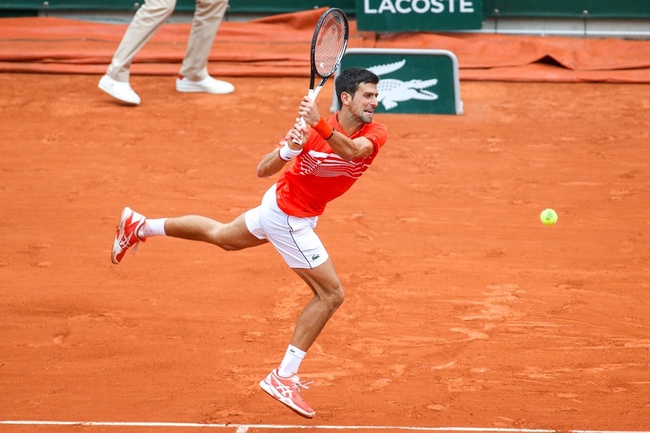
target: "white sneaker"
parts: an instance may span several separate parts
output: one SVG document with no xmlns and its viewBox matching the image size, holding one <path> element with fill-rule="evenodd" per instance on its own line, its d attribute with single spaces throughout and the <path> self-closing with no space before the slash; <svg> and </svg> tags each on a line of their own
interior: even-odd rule
<svg viewBox="0 0 650 433">
<path fill-rule="evenodd" d="M 215 94 L 225 94 L 232 93 L 235 88 L 231 83 L 215 79 L 209 76 L 204 79 L 199 81 L 193 81 L 186 78 L 177 78 L 176 83 L 176 90 L 179 92 L 201 92 Z"/>
<path fill-rule="evenodd" d="M 133 90 L 128 82 L 121 82 L 114 79 L 107 75 L 105 75 L 99 80 L 98 88 L 102 90 L 111 96 L 125 103 L 133 105 L 140 105 L 141 100 L 137 93 Z"/>
</svg>

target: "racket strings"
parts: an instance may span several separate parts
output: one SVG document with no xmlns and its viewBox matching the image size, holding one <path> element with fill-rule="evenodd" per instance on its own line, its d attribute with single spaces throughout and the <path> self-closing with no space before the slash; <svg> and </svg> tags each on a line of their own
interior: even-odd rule
<svg viewBox="0 0 650 433">
<path fill-rule="evenodd" d="M 314 65 L 318 74 L 322 77 L 327 77 L 334 73 L 340 58 L 344 53 L 347 43 L 347 21 L 343 15 L 332 13 L 325 17 L 317 35 L 314 50 Z"/>
</svg>

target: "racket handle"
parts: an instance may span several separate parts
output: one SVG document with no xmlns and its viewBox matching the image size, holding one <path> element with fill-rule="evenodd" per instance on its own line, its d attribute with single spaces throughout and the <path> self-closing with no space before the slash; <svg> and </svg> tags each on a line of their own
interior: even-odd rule
<svg viewBox="0 0 650 433">
<path fill-rule="evenodd" d="M 307 95 L 310 99 L 315 100 L 323 86 L 321 85 L 314 88 L 316 89 L 311 89 L 308 91 L 308 95 Z M 306 127 L 306 123 L 302 117 L 300 117 L 300 122 L 302 127 Z M 297 141 L 296 139 L 291 140 L 296 144 L 301 144 L 301 141 Z"/>
<path fill-rule="evenodd" d="M 294 138 L 293 140 L 292 138 L 293 143 L 300 145 L 302 144 L 302 141 Z M 300 122 L 302 127 L 306 127 L 306 123 L 302 117 L 300 117 Z"/>
<path fill-rule="evenodd" d="M 300 119 L 300 123 L 303 128 L 306 127 L 306 123 L 304 119 L 301 116 Z M 293 143 L 298 144 L 298 145 L 302 144 L 302 141 L 300 140 L 292 139 Z"/>
<path fill-rule="evenodd" d="M 308 93 L 308 97 L 313 100 L 317 100 L 316 99 L 321 90 L 323 86 L 317 86 L 314 90 L 310 89 Z"/>
</svg>

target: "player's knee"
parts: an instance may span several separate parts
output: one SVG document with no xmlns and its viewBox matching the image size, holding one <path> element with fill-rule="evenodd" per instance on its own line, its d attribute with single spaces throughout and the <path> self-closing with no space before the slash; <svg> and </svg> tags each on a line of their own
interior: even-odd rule
<svg viewBox="0 0 650 433">
<path fill-rule="evenodd" d="M 241 245 L 234 240 L 225 235 L 223 230 L 220 229 L 215 231 L 211 237 L 212 241 L 211 242 L 215 245 L 226 251 L 237 251 L 243 249 Z"/>
<path fill-rule="evenodd" d="M 340 283 L 338 286 L 327 291 L 324 297 L 331 310 L 333 311 L 337 309 L 341 306 L 345 299 L 345 293 Z"/>
<path fill-rule="evenodd" d="M 345 299 L 345 294 L 342 288 L 340 288 L 340 290 L 337 294 L 335 301 L 335 308 L 339 308 L 343 303 Z"/>
<path fill-rule="evenodd" d="M 223 224 L 216 224 L 207 231 L 207 237 L 206 241 L 226 251 L 235 251 L 241 249 L 236 243 L 230 242 L 226 234 Z"/>
</svg>

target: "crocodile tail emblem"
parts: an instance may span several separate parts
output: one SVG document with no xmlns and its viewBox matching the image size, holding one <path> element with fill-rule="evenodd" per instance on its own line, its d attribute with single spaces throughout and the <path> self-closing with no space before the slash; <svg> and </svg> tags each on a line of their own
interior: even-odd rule
<svg viewBox="0 0 650 433">
<path fill-rule="evenodd" d="M 414 79 L 408 81 L 404 81 L 392 78 L 382 78 L 377 86 L 379 94 L 378 100 L 383 105 L 386 110 L 390 110 L 398 106 L 398 103 L 410 100 L 425 100 L 432 101 L 438 99 L 438 94 L 425 89 L 436 85 L 438 81 L 436 78 L 426 80 Z M 400 61 L 387 64 L 372 66 L 367 69 L 380 76 L 392 73 L 402 68 L 406 63 L 406 58 Z"/>
</svg>

